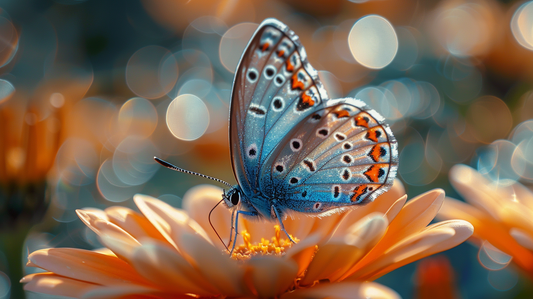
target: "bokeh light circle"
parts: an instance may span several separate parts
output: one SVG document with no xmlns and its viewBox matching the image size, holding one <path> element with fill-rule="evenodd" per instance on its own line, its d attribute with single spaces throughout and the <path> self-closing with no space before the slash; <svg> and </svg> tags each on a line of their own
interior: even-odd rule
<svg viewBox="0 0 533 299">
<path fill-rule="evenodd" d="M 125 135 L 134 135 L 142 137 L 147 137 L 151 135 L 156 128 L 158 116 L 154 105 L 149 101 L 143 98 L 138 97 L 134 97 L 125 102 L 120 109 L 118 115 L 118 123 L 121 130 Z"/>
<path fill-rule="evenodd" d="M 521 5 L 515 12 L 512 18 L 511 23 L 511 30 L 514 37 L 518 43 L 526 49 L 533 50 L 533 1 L 529 1 Z"/>
<path fill-rule="evenodd" d="M 222 37 L 219 47 L 219 57 L 222 64 L 226 69 L 232 73 L 235 73 L 236 68 L 244 49 L 248 43 L 251 37 L 257 28 L 259 24 L 251 23 L 241 23 L 232 27 L 226 31 Z"/>
<path fill-rule="evenodd" d="M 167 126 L 173 135 L 178 139 L 190 141 L 200 138 L 206 131 L 209 125 L 209 113 L 206 104 L 197 96 L 190 94 L 184 94 L 175 98 L 169 105 L 167 109 L 166 118 Z"/>
<path fill-rule="evenodd" d="M 387 19 L 377 15 L 368 15 L 357 21 L 353 26 L 348 36 L 348 41 L 350 50 L 356 61 L 367 68 L 376 69 L 384 68 L 392 62 L 398 50 L 398 38 L 393 27 Z"/>
<path fill-rule="evenodd" d="M 151 99 L 159 98 L 169 92 L 174 86 L 178 78 L 178 64 L 176 59 L 170 51 L 163 47 L 151 45 L 141 48 L 132 55 L 129 60 L 126 67 L 126 82 L 131 91 L 137 95 L 144 98 Z"/>
<path fill-rule="evenodd" d="M 8 100 L 8 99 L 12 97 L 12 96 L 15 92 L 15 88 L 9 81 L 2 79 L 0 79 L 0 104 Z"/>
</svg>

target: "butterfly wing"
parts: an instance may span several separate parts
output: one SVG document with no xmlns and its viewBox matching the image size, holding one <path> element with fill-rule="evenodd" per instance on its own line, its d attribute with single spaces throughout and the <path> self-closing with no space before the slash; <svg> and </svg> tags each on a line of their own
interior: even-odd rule
<svg viewBox="0 0 533 299">
<path fill-rule="evenodd" d="M 378 113 L 367 107 L 364 102 L 351 98 L 346 98 L 329 101 L 295 126 L 267 161 L 273 166 L 263 170 L 277 190 L 281 190 L 286 195 L 278 200 L 282 207 L 301 212 L 312 213 L 319 213 L 338 208 L 369 202 L 390 188 L 396 175 L 398 164 L 397 143 L 389 127 Z"/>
<path fill-rule="evenodd" d="M 259 191 L 265 194 L 272 194 L 272 185 L 268 183 L 270 178 L 264 178 L 265 184 L 261 184 L 260 177 L 266 162 L 285 136 L 293 129 L 294 125 L 299 123 L 307 117 L 327 100 L 327 95 L 318 78 L 317 72 L 310 65 L 307 61 L 305 50 L 301 45 L 297 36 L 285 25 L 274 19 L 267 19 L 258 28 L 244 52 L 236 71 L 232 93 L 230 117 L 230 137 L 232 162 L 234 173 L 244 193 L 250 197 Z"/>
</svg>

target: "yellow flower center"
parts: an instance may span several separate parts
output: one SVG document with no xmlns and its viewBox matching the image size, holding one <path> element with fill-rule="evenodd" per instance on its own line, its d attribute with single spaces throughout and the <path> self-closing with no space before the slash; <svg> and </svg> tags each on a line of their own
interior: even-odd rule
<svg viewBox="0 0 533 299">
<path fill-rule="evenodd" d="M 293 243 L 287 238 L 281 238 L 281 229 L 279 225 L 275 225 L 275 236 L 269 240 L 262 238 L 260 242 L 256 243 L 250 243 L 251 235 L 246 231 L 242 231 L 241 234 L 244 240 L 244 244 L 236 246 L 231 257 L 236 260 L 247 260 L 253 256 L 260 255 L 268 255 L 281 256 L 285 254 L 286 250 L 292 247 Z M 291 235 L 290 235 L 293 240 L 297 243 L 299 239 Z"/>
</svg>

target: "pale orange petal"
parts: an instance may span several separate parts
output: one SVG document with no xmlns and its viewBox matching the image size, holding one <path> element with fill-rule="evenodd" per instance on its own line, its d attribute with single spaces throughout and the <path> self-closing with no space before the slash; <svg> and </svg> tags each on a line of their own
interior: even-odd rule
<svg viewBox="0 0 533 299">
<path fill-rule="evenodd" d="M 143 276 L 164 290 L 170 293 L 177 294 L 192 293 L 203 296 L 209 296 L 216 295 L 217 291 L 205 281 L 197 271 L 176 250 L 165 243 L 153 241 L 154 242 L 148 242 L 136 248 L 133 254 L 132 263 L 136 270 Z"/>
<path fill-rule="evenodd" d="M 349 272 L 353 272 L 364 267 L 369 264 L 373 263 L 375 259 L 379 258 L 383 252 L 407 236 L 418 232 L 424 228 L 434 218 L 444 199 L 444 191 L 440 189 L 435 189 L 418 196 L 407 203 L 390 224 L 388 229 L 384 236 L 368 254 Z"/>
<path fill-rule="evenodd" d="M 110 234 L 101 235 L 100 238 L 101 243 L 108 248 L 118 257 L 124 260 L 129 262 L 131 260 L 133 252 L 136 247 L 140 246 L 140 243 L 131 236 L 129 238 L 125 235 L 116 233 L 108 233 Z"/>
<path fill-rule="evenodd" d="M 210 242 L 209 238 L 203 228 L 195 221 L 188 216 L 186 212 L 175 208 L 155 198 L 143 195 L 135 194 L 134 199 L 137 206 L 143 214 L 165 238 L 168 242 L 177 248 L 180 235 L 184 233 L 196 233 L 200 235 Z"/>
<path fill-rule="evenodd" d="M 36 251 L 30 254 L 28 259 L 36 266 L 59 275 L 75 279 L 103 285 L 108 285 L 131 284 L 129 283 L 148 285 L 148 281 L 139 276 L 130 265 L 118 258 L 87 250 L 71 248 L 51 248 Z"/>
<path fill-rule="evenodd" d="M 287 250 L 286 254 L 283 257 L 283 259 L 289 259 L 295 261 L 298 265 L 298 276 L 302 275 L 305 272 L 316 253 L 317 249 L 317 245 L 322 238 L 322 236 L 318 234 L 312 234 L 293 246 Z"/>
<path fill-rule="evenodd" d="M 27 291 L 41 293 L 58 296 L 64 296 L 77 298 L 81 298 L 81 296 L 92 289 L 99 287 L 98 285 L 60 276 L 52 273 L 47 272 L 45 273 L 41 273 L 31 274 L 24 277 L 21 282 L 27 284 L 23 287 Z"/>
<path fill-rule="evenodd" d="M 498 191 L 496 185 L 490 183 L 486 178 L 469 166 L 459 164 L 452 167 L 449 174 L 451 184 L 467 201 L 478 209 L 492 216 L 496 219 L 498 218 L 497 208 L 504 205 L 498 197 Z"/>
<path fill-rule="evenodd" d="M 294 261 L 281 259 L 277 257 L 264 256 L 264 257 L 253 258 L 245 263 L 248 269 L 245 279 L 250 283 L 254 293 L 260 298 L 273 298 L 277 295 L 281 294 L 289 288 L 296 277 L 298 270 L 298 266 Z"/>
<path fill-rule="evenodd" d="M 336 283 L 325 283 L 311 288 L 303 289 L 298 289 L 292 292 L 286 293 L 281 296 L 281 299 L 321 299 L 325 298 L 348 299 L 367 299 L 371 298 L 380 299 L 400 299 L 400 296 L 392 290 L 380 284 L 372 282 L 340 282 Z"/>
<path fill-rule="evenodd" d="M 533 253 L 520 245 L 516 240 L 511 237 L 507 228 L 487 214 L 466 203 L 448 197 L 439 212 L 438 217 L 442 219 L 452 219 L 456 218 L 465 220 L 471 223 L 474 227 L 474 234 L 481 239 L 489 241 L 492 245 L 513 257 L 513 261 L 528 272 L 533 272 Z"/>
<path fill-rule="evenodd" d="M 405 204 L 407 200 L 407 195 L 404 195 L 401 197 L 393 203 L 389 209 L 385 212 L 385 214 L 389 223 L 391 223 L 401 211 Z"/>
<path fill-rule="evenodd" d="M 521 230 L 516 228 L 512 228 L 509 233 L 519 244 L 529 250 L 533 251 L 533 239 L 530 235 L 525 232 Z"/>
<path fill-rule="evenodd" d="M 301 281 L 302 285 L 309 285 L 317 280 L 328 279 L 331 281 L 336 281 L 341 277 L 356 263 L 360 260 L 376 242 L 380 239 L 387 229 L 387 221 L 382 214 L 374 213 L 367 216 L 351 226 L 343 237 L 334 237 L 325 244 L 320 246 L 318 251 L 309 266 L 305 276 Z"/>
<path fill-rule="evenodd" d="M 474 228 L 470 223 L 462 220 L 450 220 L 429 226 L 428 228 L 421 232 L 408 237 L 384 252 L 370 264 L 365 267 L 360 268 L 346 280 L 373 280 L 395 269 L 430 255 L 453 248 L 466 240 L 472 235 Z"/>
<path fill-rule="evenodd" d="M 80 299 L 156 299 L 191 299 L 191 297 L 183 294 L 168 294 L 160 292 L 159 290 L 141 286 L 133 285 L 128 285 L 126 286 L 102 287 L 98 287 L 91 290 L 84 294 Z"/>
<path fill-rule="evenodd" d="M 221 249 L 225 249 L 224 245 L 219 240 L 215 232 L 209 223 L 209 213 L 222 198 L 223 190 L 220 188 L 210 185 L 201 185 L 192 188 L 187 191 L 183 197 L 182 206 L 189 216 L 197 222 L 205 231 L 215 246 Z M 224 203 L 220 203 L 213 211 L 211 217 L 212 224 L 224 242 L 228 242 L 231 229 L 231 212 L 229 211 Z"/>
<path fill-rule="evenodd" d="M 104 212 L 107 214 L 109 221 L 120 227 L 126 231 L 136 239 L 139 240 L 148 237 L 152 239 L 165 240 L 165 239 L 159 232 L 145 217 L 138 213 L 128 208 L 124 207 L 116 206 L 107 208 Z"/>
<path fill-rule="evenodd" d="M 533 210 L 533 192 L 521 184 L 519 183 L 515 183 L 517 184 L 512 185 L 513 190 L 516 194 L 516 196 L 520 202 L 526 206 L 531 210 Z"/>
<path fill-rule="evenodd" d="M 181 252 L 193 265 L 197 269 L 198 269 L 211 285 L 215 286 L 222 294 L 229 296 L 240 296 L 249 294 L 248 288 L 245 285 L 243 280 L 244 276 L 244 268 L 235 261 L 229 258 L 229 254 L 223 254 L 220 250 L 209 243 L 203 238 L 197 235 L 182 233 L 180 239 L 180 244 Z"/>
<path fill-rule="evenodd" d="M 450 180 L 455 189 L 470 203 L 474 206 L 490 215 L 495 219 L 503 223 L 509 228 L 516 227 L 528 232 L 529 234 L 533 235 L 533 220 L 531 216 L 533 211 L 520 202 L 516 192 L 520 192 L 527 198 L 527 192 L 523 192 L 518 186 L 514 188 L 511 186 L 502 186 L 492 183 L 472 168 L 465 165 L 455 165 L 450 171 Z"/>
<path fill-rule="evenodd" d="M 101 233 L 100 232 L 99 229 L 94 226 L 95 221 L 101 221 L 105 222 L 109 221 L 109 220 L 106 213 L 101 210 L 92 208 L 86 208 L 84 209 L 80 209 L 76 210 L 76 213 L 80 219 L 83 223 L 97 234 Z"/>
</svg>

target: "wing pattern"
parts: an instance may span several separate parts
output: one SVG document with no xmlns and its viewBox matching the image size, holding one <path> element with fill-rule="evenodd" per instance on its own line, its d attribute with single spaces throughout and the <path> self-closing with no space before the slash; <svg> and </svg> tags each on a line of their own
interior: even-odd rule
<svg viewBox="0 0 533 299">
<path fill-rule="evenodd" d="M 304 48 L 301 45 L 297 36 L 283 24 L 276 20 L 267 19 L 260 26 L 244 52 L 236 72 L 232 95 L 232 100 L 230 116 L 230 139 L 234 172 L 241 187 L 246 194 L 255 194 L 260 187 L 259 182 L 260 168 L 280 142 L 292 130 L 292 124 L 298 123 L 315 110 L 327 99 L 326 93 L 318 78 L 317 72 L 308 64 Z"/>
<path fill-rule="evenodd" d="M 331 209 L 365 203 L 371 201 L 390 188 L 396 175 L 398 164 L 397 143 L 389 127 L 378 113 L 367 107 L 364 102 L 351 98 L 329 100 L 316 72 L 308 62 L 305 51 L 298 38 L 288 27 L 276 20 L 267 19 L 259 27 L 244 52 L 236 72 L 233 88 L 230 118 L 230 139 L 234 172 L 241 188 L 253 205 L 266 205 L 265 199 L 275 199 L 282 212 L 287 209 L 309 213 L 321 213 Z"/>
<path fill-rule="evenodd" d="M 339 207 L 365 203 L 371 201 L 390 187 L 396 174 L 398 161 L 397 144 L 388 126 L 383 121 L 382 117 L 359 100 L 348 98 L 347 99 L 331 100 L 296 126 L 290 134 L 284 139 L 266 164 L 263 175 L 264 184 L 272 184 L 279 194 L 270 195 L 279 198 L 283 205 L 290 209 L 303 212 L 320 212 Z"/>
</svg>

